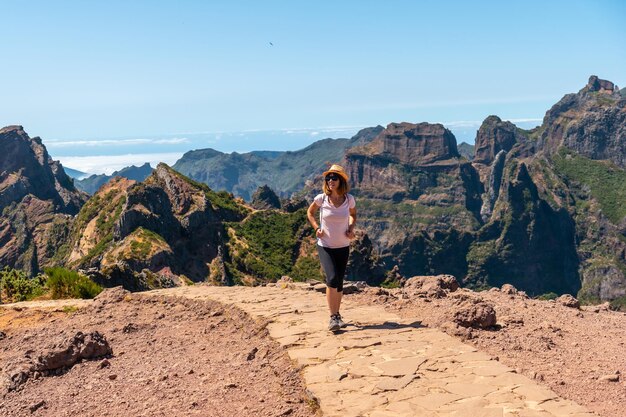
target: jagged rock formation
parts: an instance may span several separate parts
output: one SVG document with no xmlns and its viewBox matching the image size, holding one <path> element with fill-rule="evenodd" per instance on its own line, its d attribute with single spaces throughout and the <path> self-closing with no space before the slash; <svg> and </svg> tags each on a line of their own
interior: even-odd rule
<svg viewBox="0 0 626 417">
<path fill-rule="evenodd" d="M 473 162 L 483 163 L 489 165 L 500 151 L 508 152 L 518 143 L 525 141 L 527 135 L 524 131 L 508 121 L 502 121 L 498 116 L 489 116 L 483 122 L 476 136 L 475 151 Z"/>
<path fill-rule="evenodd" d="M 576 294 L 582 303 L 607 300 L 626 306 L 626 140 L 626 97 L 611 83 L 592 76 L 587 86 L 575 94 L 567 95 L 547 112 L 541 127 L 526 131 L 495 116 L 489 116 L 478 131 L 475 159 L 460 157 L 454 136 L 441 125 L 398 123 L 364 130 L 351 139 L 323 140 L 302 151 L 287 153 L 258 152 L 227 155 L 211 150 L 189 152 L 180 166 L 192 167 L 202 179 L 215 178 L 219 187 L 235 190 L 248 198 L 261 177 L 284 196 L 300 190 L 282 203 L 282 210 L 250 210 L 226 192 L 217 193 L 163 165 L 142 183 L 117 178 L 103 187 L 82 209 L 57 257 L 75 267 L 90 268 L 100 282 L 135 289 L 178 284 L 186 277 L 218 283 L 256 284 L 289 275 L 296 280 L 319 278 L 319 266 L 315 254 L 315 244 L 304 210 L 321 186 L 322 158 L 344 164 L 357 200 L 359 238 L 354 244 L 348 272 L 349 278 L 377 284 L 386 279 L 397 283 L 411 275 L 454 274 L 463 285 L 478 288 L 511 284 L 533 296 L 550 292 Z M 23 210 L 5 209 L 0 237 L 31 236 L 21 231 L 6 235 L 7 227 L 34 228 L 27 220 L 69 200 L 59 197 L 39 204 L 28 196 Z M 57 226 L 56 241 L 43 248 L 43 238 L 36 250 L 26 249 L 28 238 L 4 247 L 5 257 L 21 257 L 35 266 L 41 253 L 64 242 L 70 220 L 69 216 Z M 22 184 L 3 172 L 4 188 L 15 194 Z M 270 195 L 271 203 L 255 206 L 279 208 L 277 199 L 266 190 L 258 193 Z"/>
<path fill-rule="evenodd" d="M 196 150 L 185 153 L 182 158 L 173 165 L 174 169 L 195 180 L 204 183 L 217 190 L 225 190 L 250 201 L 253 193 L 262 185 L 267 185 L 281 197 L 287 197 L 303 188 L 307 182 L 313 180 L 327 164 L 341 160 L 347 148 L 367 143 L 381 131 L 382 127 L 376 127 L 363 129 L 350 139 L 326 139 L 318 141 L 301 150 L 290 152 L 253 152 L 241 154 L 235 152 L 227 154 L 211 149 Z"/>
<path fill-rule="evenodd" d="M 203 184 L 195 183 L 163 164 L 159 165 L 151 176 L 141 183 L 117 177 L 99 190 L 80 212 L 75 223 L 67 247 L 68 251 L 67 264 L 75 268 L 95 268 L 104 275 L 93 274 L 97 281 L 102 281 L 109 286 L 122 285 L 133 290 L 180 284 L 182 275 L 193 281 L 205 280 L 210 274 L 212 263 L 218 257 L 225 238 L 224 221 L 240 221 L 248 210 L 239 204 L 227 193 L 215 193 Z"/>
<path fill-rule="evenodd" d="M 281 201 L 271 188 L 265 185 L 258 188 L 256 192 L 253 194 L 252 199 L 251 205 L 256 209 L 277 209 L 281 207 Z"/>
<path fill-rule="evenodd" d="M 595 160 L 609 160 L 622 168 L 626 168 L 626 98 L 619 93 L 611 82 L 604 80 L 600 80 L 595 76 L 591 76 L 587 85 L 576 94 L 567 94 L 546 113 L 540 132 L 538 143 L 540 148 L 551 154 L 555 153 L 561 145 L 582 155 Z"/>
<path fill-rule="evenodd" d="M 366 230 L 369 239 L 373 242 L 376 254 L 389 270 L 396 264 L 400 273 L 405 276 L 447 273 L 463 275 L 467 267 L 464 259 L 453 254 L 466 251 L 471 241 L 469 233 L 479 221 L 481 185 L 479 178 L 469 162 L 461 159 L 455 145 L 454 136 L 441 125 L 399 123 L 390 125 L 369 144 L 348 150 L 344 163 L 350 175 L 357 201 L 360 225 Z M 365 277 L 360 278 L 371 282 L 382 281 L 384 277 Z"/>
<path fill-rule="evenodd" d="M 103 185 L 115 177 L 118 176 L 139 182 L 144 181 L 154 170 L 148 162 L 139 167 L 133 165 L 114 172 L 112 175 L 92 175 L 86 178 L 79 180 L 75 180 L 74 182 L 77 188 L 91 195 L 92 195 Z"/>
<path fill-rule="evenodd" d="M 0 221 L 0 264 L 25 270 L 31 274 L 37 273 L 43 266 L 50 265 L 57 250 L 67 233 L 72 215 L 77 213 L 87 196 L 75 189 L 72 181 L 65 173 L 60 163 L 51 159 L 39 136 L 31 139 L 21 126 L 8 126 L 0 130 L 0 210 L 2 214 Z"/>
</svg>

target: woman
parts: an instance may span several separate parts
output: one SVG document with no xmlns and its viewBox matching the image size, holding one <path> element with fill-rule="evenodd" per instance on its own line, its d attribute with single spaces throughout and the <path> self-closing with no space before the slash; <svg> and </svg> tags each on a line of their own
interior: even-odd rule
<svg viewBox="0 0 626 417">
<path fill-rule="evenodd" d="M 316 196 L 307 213 L 309 222 L 316 231 L 319 258 L 326 277 L 326 296 L 330 314 L 329 330 L 334 332 L 345 326 L 339 311 L 343 292 L 343 281 L 349 255 L 350 240 L 354 238 L 354 228 L 356 221 L 356 211 L 354 197 L 349 194 L 348 176 L 342 167 L 338 165 L 333 165 L 323 175 L 323 193 Z M 320 220 L 319 225 L 316 219 L 316 213 L 320 209 Z"/>
</svg>

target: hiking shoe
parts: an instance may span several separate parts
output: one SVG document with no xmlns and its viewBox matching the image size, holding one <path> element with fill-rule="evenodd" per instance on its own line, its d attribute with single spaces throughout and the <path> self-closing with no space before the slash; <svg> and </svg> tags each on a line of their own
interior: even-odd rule
<svg viewBox="0 0 626 417">
<path fill-rule="evenodd" d="M 341 315 L 338 312 L 335 316 L 340 328 L 344 328 L 348 326 L 347 325 L 342 319 Z"/>
<path fill-rule="evenodd" d="M 329 331 L 334 332 L 338 331 L 341 327 L 339 321 L 336 316 L 331 316 L 328 328 Z"/>
</svg>

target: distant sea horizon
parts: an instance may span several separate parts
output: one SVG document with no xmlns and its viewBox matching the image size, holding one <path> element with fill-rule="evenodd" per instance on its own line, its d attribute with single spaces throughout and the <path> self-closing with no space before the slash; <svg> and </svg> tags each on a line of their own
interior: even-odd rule
<svg viewBox="0 0 626 417">
<path fill-rule="evenodd" d="M 304 148 L 319 140 L 330 138 L 335 139 L 352 137 L 361 129 L 373 126 L 333 126 L 313 128 L 290 128 L 270 130 L 246 130 L 235 132 L 198 132 L 107 138 L 75 139 L 52 139 L 42 138 L 43 142 L 52 158 L 60 161 L 63 166 L 89 174 L 110 174 L 132 165 L 140 166 L 147 162 L 154 168 L 160 161 L 173 166 L 187 151 L 211 148 L 224 153 L 245 153 L 255 151 L 296 151 Z M 482 121 L 456 121 L 452 122 L 440 122 L 454 134 L 458 144 L 463 142 L 474 144 L 476 133 Z M 542 118 L 506 119 L 524 129 L 530 129 L 541 124 Z"/>
</svg>

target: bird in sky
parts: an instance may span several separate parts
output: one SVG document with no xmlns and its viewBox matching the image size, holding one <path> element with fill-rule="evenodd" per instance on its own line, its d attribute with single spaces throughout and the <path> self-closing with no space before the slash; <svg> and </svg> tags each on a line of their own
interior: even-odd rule
<svg viewBox="0 0 626 417">
<path fill-rule="evenodd" d="M 268 45 L 273 46 L 273 43 L 271 42 L 268 43 L 270 44 Z"/>
</svg>

